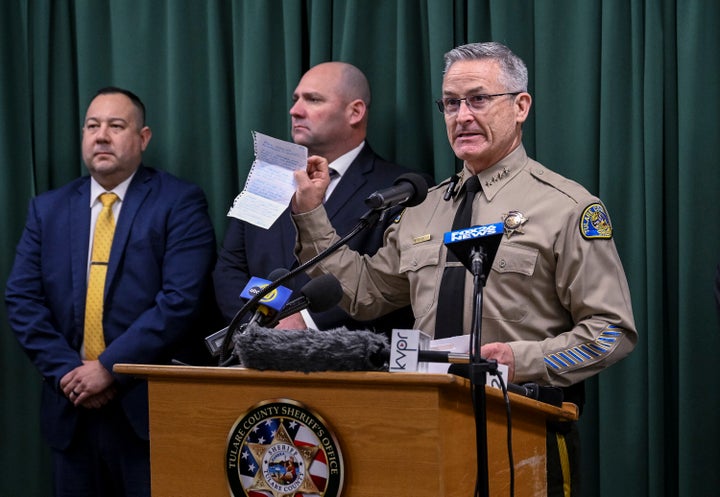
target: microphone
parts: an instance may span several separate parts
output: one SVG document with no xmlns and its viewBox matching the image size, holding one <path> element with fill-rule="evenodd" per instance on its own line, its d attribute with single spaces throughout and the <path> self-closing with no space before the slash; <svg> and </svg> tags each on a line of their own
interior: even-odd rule
<svg viewBox="0 0 720 497">
<path fill-rule="evenodd" d="M 260 298 L 254 314 L 249 322 L 258 324 L 263 326 L 272 321 L 280 310 L 285 306 L 292 294 L 291 290 L 283 286 L 279 286 Z M 261 293 L 267 285 L 289 273 L 287 269 L 276 269 L 269 275 L 270 281 L 255 277 L 252 277 L 241 293 L 241 297 L 249 300 Z"/>
<path fill-rule="evenodd" d="M 292 292 L 288 289 L 284 287 L 278 287 L 278 293 L 272 293 L 259 301 L 271 307 L 259 306 L 253 318 L 258 322 L 262 321 L 262 317 L 270 313 L 270 309 L 281 308 L 289 298 Z M 261 289 L 272 281 L 277 280 L 289 273 L 287 269 L 281 268 L 277 268 L 269 274 L 268 278 L 270 281 L 255 277 L 250 279 L 242 291 L 239 297 L 245 299 L 250 299 L 261 291 Z M 222 350 L 228 332 L 229 326 L 224 328 L 206 337 L 205 342 L 206 346 L 213 357 L 219 356 Z M 233 320 L 234 322 L 243 316 L 238 316 L 240 310 Z M 264 301 L 270 297 L 270 302 Z M 257 316 L 259 311 L 263 316 Z M 263 307 L 262 312 L 259 307 Z"/>
<path fill-rule="evenodd" d="M 448 201 L 456 195 L 456 188 L 460 178 L 456 173 L 451 178 L 443 198 L 444 201 Z"/>
<path fill-rule="evenodd" d="M 262 370 L 311 372 L 328 371 L 378 371 L 387 369 L 386 362 L 378 355 L 389 348 L 387 337 L 373 332 L 340 328 L 325 331 L 315 330 L 271 330 L 249 324 L 243 333 L 239 333 L 234 336 L 234 347 L 233 352 L 238 358 L 241 365 L 247 368 Z"/>
<path fill-rule="evenodd" d="M 269 328 L 275 327 L 281 319 L 301 311 L 306 308 L 312 312 L 321 312 L 329 309 L 339 303 L 343 295 L 342 287 L 336 277 L 331 274 L 323 274 L 311 280 L 302 287 L 300 291 L 301 296 L 287 303 L 266 326 Z"/>
<path fill-rule="evenodd" d="M 482 263 L 482 274 L 485 275 L 489 274 L 490 268 L 497 252 L 503 232 L 503 223 L 498 223 L 475 226 L 444 233 L 443 242 L 447 247 L 468 270 L 474 273 L 476 268 L 472 267 L 476 264 Z M 481 248 L 485 256 L 479 259 L 479 252 Z"/>
<path fill-rule="evenodd" d="M 415 173 L 407 173 L 398 177 L 394 182 L 392 187 L 377 191 L 368 196 L 365 200 L 365 204 L 371 209 L 382 210 L 401 205 L 408 207 L 416 206 L 423 202 L 426 198 L 428 189 L 426 180 L 420 175 Z"/>
<path fill-rule="evenodd" d="M 284 277 L 290 273 L 289 269 L 281 268 L 276 268 L 269 274 L 267 279 L 272 282 L 278 280 L 283 277 Z M 287 283 L 289 287 L 293 280 L 291 277 L 288 283 Z"/>
<path fill-rule="evenodd" d="M 263 370 L 313 372 L 324 371 L 349 371 L 388 370 L 412 372 L 416 369 L 397 363 L 395 368 L 388 368 L 391 357 L 391 346 L 386 336 L 367 330 L 349 330 L 343 327 L 331 330 L 272 330 L 249 323 L 244 332 L 234 335 L 234 353 L 239 359 L 242 366 L 253 369 Z M 414 355 L 414 362 L 442 362 L 464 364 L 469 364 L 469 355 L 445 351 L 422 350 L 418 347 L 412 348 L 401 344 L 402 339 L 395 341 L 396 332 L 401 330 L 394 330 L 393 334 L 394 342 L 393 347 L 402 350 L 406 357 Z"/>
</svg>

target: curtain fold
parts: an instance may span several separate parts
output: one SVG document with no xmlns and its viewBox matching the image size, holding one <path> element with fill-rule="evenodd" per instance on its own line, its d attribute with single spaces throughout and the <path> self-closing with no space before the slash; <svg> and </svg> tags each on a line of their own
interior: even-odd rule
<svg viewBox="0 0 720 497">
<path fill-rule="evenodd" d="M 524 144 L 532 157 L 601 196 L 610 213 L 616 242 L 628 277 L 641 341 L 631 356 L 587 383 L 588 401 L 582 420 L 584 496 L 705 497 L 720 488 L 720 426 L 715 419 L 720 397 L 713 385 L 720 336 L 712 288 L 714 270 L 720 259 L 720 236 L 717 225 L 720 176 L 714 163 L 720 155 L 720 58 L 720 3 L 712 0 L 548 1 L 492 0 L 6 0 L 0 20 L 0 226 L 4 233 L 0 247 L 0 275 L 5 282 L 24 222 L 28 199 L 86 173 L 80 157 L 80 129 L 87 103 L 98 88 L 110 85 L 129 87 L 145 101 L 153 134 L 144 162 L 198 183 L 206 192 L 218 239 L 223 237 L 228 207 L 243 185 L 253 159 L 252 130 L 288 140 L 293 90 L 304 71 L 322 61 L 339 60 L 355 64 L 368 75 L 373 93 L 368 142 L 386 158 L 444 180 L 459 166 L 448 144 L 443 119 L 433 102 L 441 93 L 443 54 L 454 46 L 473 41 L 496 40 L 505 43 L 527 62 L 533 106 L 524 130 Z M 39 377 L 14 340 L 3 305 L 0 312 L 0 495 L 50 496 L 49 452 L 38 434 Z"/>
<path fill-rule="evenodd" d="M 716 165 L 720 152 L 717 87 L 720 82 L 717 53 L 720 48 L 720 38 L 711 25 L 720 18 L 720 5 L 716 2 L 695 2 L 680 0 L 676 5 L 677 27 L 676 56 L 677 108 L 672 120 L 676 122 L 677 152 L 678 165 L 675 185 L 668 196 L 676 196 L 676 220 L 678 238 L 677 267 L 669 270 L 677 275 L 677 290 L 671 294 L 678 300 L 668 303 L 669 307 L 677 309 L 677 328 L 666 328 L 666 332 L 677 336 L 677 342 L 678 465 L 679 486 L 696 496 L 708 491 L 708 482 L 692 475 L 712 475 L 707 479 L 717 482 L 717 463 L 720 459 L 720 445 L 713 442 L 720 439 L 720 426 L 710 421 L 720 409 L 720 395 L 712 392 L 717 369 L 714 353 L 720 349 L 720 337 L 712 304 L 708 305 L 707 293 L 712 292 L 714 271 L 719 259 L 716 229 L 707 230 L 703 219 L 716 217 L 718 212 L 717 193 L 720 189 L 720 177 Z"/>
</svg>

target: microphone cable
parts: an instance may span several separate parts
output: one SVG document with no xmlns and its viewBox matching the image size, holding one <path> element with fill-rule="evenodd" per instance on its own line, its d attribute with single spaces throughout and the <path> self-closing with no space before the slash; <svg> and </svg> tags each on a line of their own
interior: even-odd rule
<svg viewBox="0 0 720 497">
<path fill-rule="evenodd" d="M 506 415 L 506 444 L 509 466 L 510 497 L 514 497 L 515 493 L 515 478 L 514 457 L 512 441 L 512 419 L 511 404 L 508 392 L 508 389 L 502 374 L 495 368 L 491 369 L 490 374 L 496 377 L 502 392 Z M 489 492 L 487 486 L 489 477 L 486 468 L 481 468 L 478 462 L 478 476 L 476 479 L 476 483 L 474 495 L 478 497 L 485 495 L 485 491 Z M 485 385 L 476 385 L 474 380 L 471 380 L 470 385 L 472 396 L 474 410 L 477 410 L 480 406 L 476 404 L 477 390 L 481 388 L 485 389 Z M 482 448 L 478 444 L 478 451 L 483 449 L 487 452 L 487 446 Z M 488 463 L 488 458 L 484 459 L 486 467 Z M 478 461 L 482 460 L 480 454 L 478 454 Z"/>
<path fill-rule="evenodd" d="M 499 381 L 503 395 L 506 412 L 507 426 L 507 431 L 506 440 L 509 466 L 510 490 L 510 497 L 514 497 L 515 493 L 515 476 L 514 459 L 512 441 L 512 422 L 511 405 L 506 384 L 501 373 L 496 375 Z"/>
</svg>

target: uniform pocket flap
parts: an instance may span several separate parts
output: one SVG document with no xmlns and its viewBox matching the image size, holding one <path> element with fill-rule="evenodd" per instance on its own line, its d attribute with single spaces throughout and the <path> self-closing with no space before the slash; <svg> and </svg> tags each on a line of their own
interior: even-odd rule
<svg viewBox="0 0 720 497">
<path fill-rule="evenodd" d="M 430 244 L 426 243 L 413 246 L 405 250 L 400 250 L 400 259 L 399 272 L 401 273 L 418 271 L 424 267 L 438 265 L 441 249 L 441 245 L 437 244 Z"/>
<path fill-rule="evenodd" d="M 523 246 L 512 244 L 501 244 L 499 248 L 493 264 L 492 269 L 500 273 L 517 273 L 530 276 L 534 273 L 538 255 L 538 250 Z"/>
</svg>

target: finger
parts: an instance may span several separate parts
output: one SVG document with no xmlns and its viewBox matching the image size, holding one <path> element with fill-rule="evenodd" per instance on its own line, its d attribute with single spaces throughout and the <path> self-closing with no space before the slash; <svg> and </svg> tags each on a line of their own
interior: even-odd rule
<svg viewBox="0 0 720 497">
<path fill-rule="evenodd" d="M 69 393 L 68 398 L 76 407 L 81 405 L 84 402 L 83 393 L 79 392 L 75 390 L 73 390 Z"/>
<path fill-rule="evenodd" d="M 314 174 L 320 174 L 329 175 L 329 168 L 327 159 L 321 156 L 314 155 L 307 158 L 307 172 L 309 177 L 314 178 Z"/>
<path fill-rule="evenodd" d="M 293 172 L 293 175 L 298 189 L 301 189 L 307 185 L 311 183 L 308 174 L 307 170 L 298 169 Z"/>
<path fill-rule="evenodd" d="M 76 381 L 75 380 L 77 375 L 77 371 L 78 370 L 74 369 L 62 377 L 59 383 L 60 388 L 66 395 L 69 394 Z"/>
</svg>

